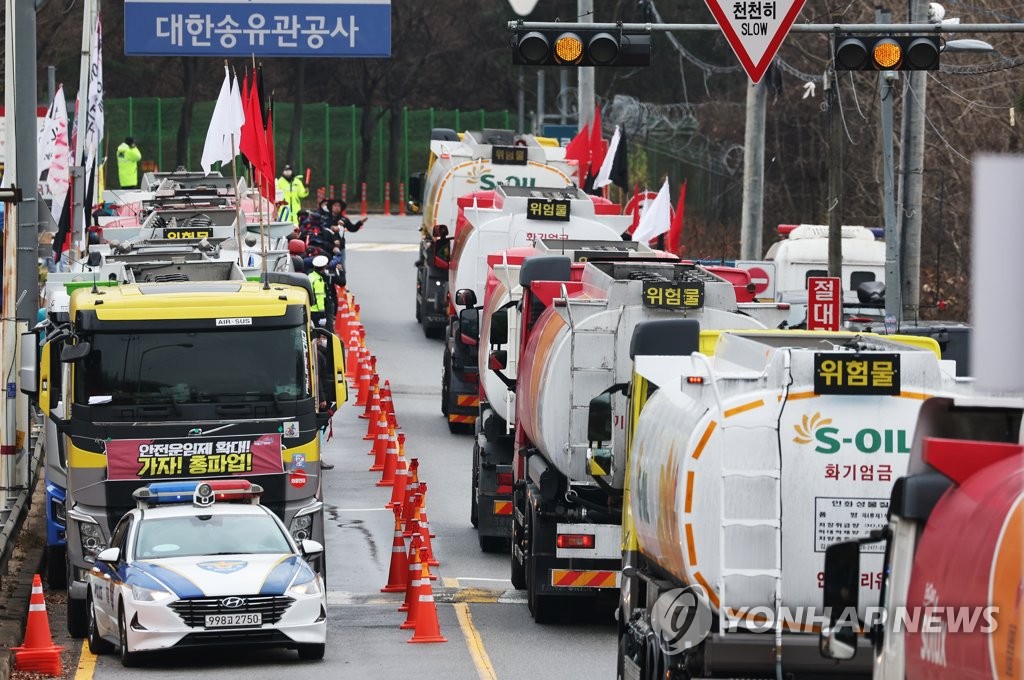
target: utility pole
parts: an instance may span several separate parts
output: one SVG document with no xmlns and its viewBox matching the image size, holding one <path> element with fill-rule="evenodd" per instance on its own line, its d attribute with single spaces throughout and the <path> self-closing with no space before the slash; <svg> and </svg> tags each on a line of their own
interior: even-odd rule
<svg viewBox="0 0 1024 680">
<path fill-rule="evenodd" d="M 902 265 L 901 294 L 904 313 L 900 318 L 919 318 L 923 180 L 926 85 L 928 72 L 924 71 L 913 71 L 908 74 L 903 110 L 905 135 L 901 151 L 902 163 L 903 205 L 900 215 L 902 226 Z M 909 22 L 926 22 L 928 15 L 928 0 L 911 0 Z"/>
<path fill-rule="evenodd" d="M 843 207 L 843 179 L 845 143 L 844 128 L 840 111 L 840 94 L 838 90 L 837 73 L 830 67 L 826 72 L 825 83 L 825 90 L 828 107 L 830 127 L 828 212 L 828 269 L 830 277 L 842 277 L 842 243 Z"/>
<path fill-rule="evenodd" d="M 757 84 L 749 83 L 747 88 L 744 151 L 744 176 L 741 230 L 741 259 L 757 260 L 762 259 L 764 170 L 766 104 L 766 87 L 763 81 Z"/>
<path fill-rule="evenodd" d="M 579 67 L 578 72 L 578 129 L 581 129 L 592 120 L 595 107 L 595 91 L 594 87 L 595 77 L 594 67 Z M 593 23 L 594 0 L 577 0 L 577 13 L 579 22 L 587 24 Z"/>
<path fill-rule="evenodd" d="M 545 119 L 545 109 L 546 105 L 545 96 L 546 83 L 545 78 L 545 74 L 543 69 L 538 69 L 537 74 L 537 118 L 535 122 L 535 128 L 532 133 L 539 135 L 542 131 Z"/>
<path fill-rule="evenodd" d="M 895 171 L 893 141 L 893 102 L 895 95 L 894 82 L 898 73 L 892 71 L 879 72 L 880 119 L 882 155 L 883 187 L 883 215 L 885 231 L 886 255 L 885 279 L 887 283 L 885 295 L 885 317 L 894 317 L 897 321 L 897 328 L 902 315 L 901 295 L 900 236 L 896 205 L 895 186 Z M 887 23 L 891 21 L 891 15 L 888 11 L 879 9 L 876 13 L 876 23 Z"/>
</svg>

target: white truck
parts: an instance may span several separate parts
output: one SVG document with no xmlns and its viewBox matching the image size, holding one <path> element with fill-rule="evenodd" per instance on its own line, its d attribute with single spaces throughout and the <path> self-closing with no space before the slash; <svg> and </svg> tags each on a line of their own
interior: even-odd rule
<svg viewBox="0 0 1024 680">
<path fill-rule="evenodd" d="M 631 348 L 634 370 L 630 393 L 629 454 L 625 472 L 619 666 L 619 678 L 712 677 L 782 677 L 865 672 L 865 666 L 841 666 L 820 656 L 811 608 L 820 605 L 824 551 L 830 544 L 883 527 L 892 483 L 906 471 L 916 417 L 926 396 L 953 394 L 962 389 L 951 362 L 941 361 L 936 343 L 929 338 L 798 331 L 728 331 L 716 339 L 694 318 L 642 324 L 634 330 Z M 672 643 L 686 632 L 672 629 L 680 592 L 688 592 L 694 611 L 705 611 L 705 629 L 686 646 Z M 865 596 L 881 587 L 882 554 L 865 554 L 857 586 Z"/>
<path fill-rule="evenodd" d="M 428 337 L 442 337 L 448 322 L 448 263 L 459 210 L 458 199 L 467 193 L 493 191 L 500 186 L 517 187 L 570 187 L 576 169 L 565 160 L 565 153 L 556 140 L 516 134 L 510 130 L 487 129 L 456 134 L 453 130 L 435 129 L 432 133 L 429 164 L 425 174 L 410 183 L 412 198 L 422 211 L 420 254 L 417 264 L 416 317 Z"/>
</svg>

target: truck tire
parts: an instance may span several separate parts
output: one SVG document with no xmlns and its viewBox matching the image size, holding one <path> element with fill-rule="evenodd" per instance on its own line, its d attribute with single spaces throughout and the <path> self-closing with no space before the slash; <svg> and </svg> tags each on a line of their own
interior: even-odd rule
<svg viewBox="0 0 1024 680">
<path fill-rule="evenodd" d="M 444 325 L 431 324 L 425 321 L 423 328 L 425 336 L 429 339 L 444 339 Z"/>
<path fill-rule="evenodd" d="M 510 552 L 510 544 L 509 539 L 501 536 L 486 536 L 480 533 L 478 536 L 481 551 L 485 553 L 493 553 Z"/>
<path fill-rule="evenodd" d="M 67 628 L 69 635 L 73 638 L 78 639 L 85 638 L 88 633 L 89 622 L 88 603 L 84 598 L 80 600 L 69 596 L 67 599 Z"/>
<path fill-rule="evenodd" d="M 479 442 L 474 442 L 473 450 L 471 490 L 471 499 L 470 520 L 472 527 L 478 527 L 479 522 L 477 493 L 478 489 L 479 461 Z"/>
<path fill-rule="evenodd" d="M 534 510 L 531 506 L 528 511 L 528 518 L 527 533 L 530 546 L 526 562 L 526 571 L 528 606 L 535 622 L 539 624 L 549 623 L 553 620 L 556 606 L 554 596 L 541 595 L 538 591 L 537 575 L 533 560 L 530 556 L 534 553 L 533 538 L 535 534 L 534 528 L 537 521 Z"/>
<path fill-rule="evenodd" d="M 449 390 L 451 378 L 450 369 L 450 354 L 446 348 L 443 358 L 441 396 L 441 412 L 446 418 L 449 414 Z"/>
<path fill-rule="evenodd" d="M 65 590 L 67 586 L 66 546 L 48 546 L 46 550 L 46 576 L 47 584 L 50 589 L 61 590 Z"/>
</svg>

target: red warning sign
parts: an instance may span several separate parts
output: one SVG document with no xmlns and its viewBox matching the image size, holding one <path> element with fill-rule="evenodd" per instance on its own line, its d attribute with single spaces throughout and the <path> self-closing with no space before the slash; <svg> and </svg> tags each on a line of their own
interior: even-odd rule
<svg viewBox="0 0 1024 680">
<path fill-rule="evenodd" d="M 305 486 L 307 482 L 307 475 L 305 471 L 300 469 L 292 471 L 289 477 L 289 483 L 295 488 L 301 488 Z"/>
<path fill-rule="evenodd" d="M 753 83 L 760 82 L 804 4 L 806 0 L 762 0 L 758 2 L 740 2 L 733 0 L 705 0 L 730 45 Z"/>
</svg>

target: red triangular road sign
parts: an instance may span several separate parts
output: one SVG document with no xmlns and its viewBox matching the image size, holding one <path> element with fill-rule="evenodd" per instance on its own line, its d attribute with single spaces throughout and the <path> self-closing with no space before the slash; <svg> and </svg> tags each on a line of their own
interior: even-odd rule
<svg viewBox="0 0 1024 680">
<path fill-rule="evenodd" d="M 759 83 L 805 3 L 805 0 L 771 0 L 756 2 L 748 2 L 741 0 L 705 0 L 725 36 L 752 82 Z"/>
</svg>

